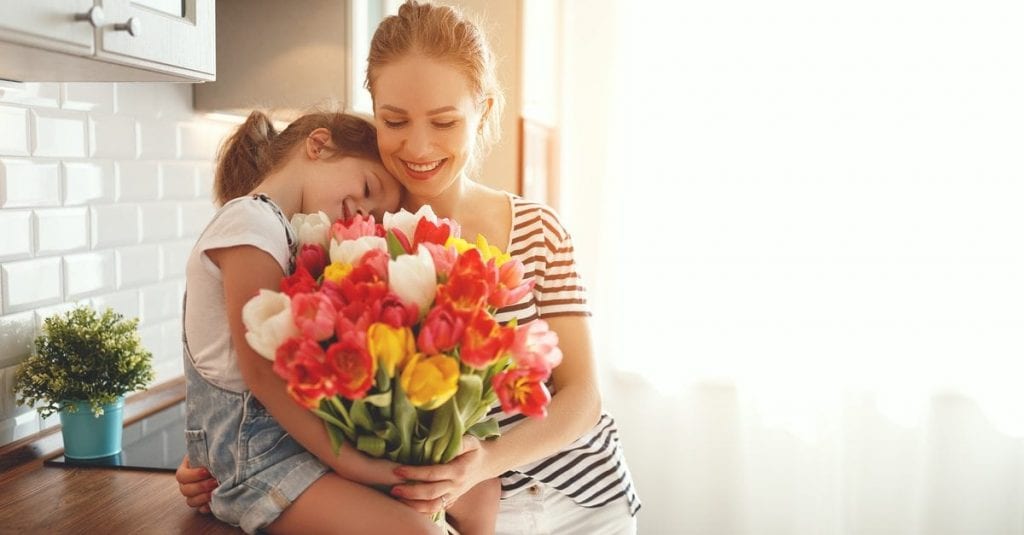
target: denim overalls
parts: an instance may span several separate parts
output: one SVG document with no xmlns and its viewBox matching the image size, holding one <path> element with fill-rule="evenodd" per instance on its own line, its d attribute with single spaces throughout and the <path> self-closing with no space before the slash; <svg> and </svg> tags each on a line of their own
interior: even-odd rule
<svg viewBox="0 0 1024 535">
<path fill-rule="evenodd" d="M 246 533 L 253 533 L 267 526 L 304 491 L 329 469 L 285 432 L 250 391 L 236 392 L 223 389 L 205 380 L 195 368 L 184 327 L 183 313 L 183 339 L 187 413 L 185 435 L 190 465 L 194 467 L 205 467 L 221 483 L 212 493 L 211 510 L 218 519 L 241 527 Z M 294 252 L 294 231 L 275 204 L 266 196 L 256 195 L 256 199 L 270 203 L 287 231 L 288 243 Z"/>
</svg>

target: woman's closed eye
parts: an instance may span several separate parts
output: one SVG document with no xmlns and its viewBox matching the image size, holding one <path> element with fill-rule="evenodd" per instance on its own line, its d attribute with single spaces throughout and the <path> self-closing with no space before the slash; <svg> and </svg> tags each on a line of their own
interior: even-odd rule
<svg viewBox="0 0 1024 535">
<path fill-rule="evenodd" d="M 440 129 L 448 129 L 454 127 L 458 121 L 454 120 L 449 121 L 436 121 L 432 122 L 433 126 Z"/>
<path fill-rule="evenodd" d="M 385 126 L 392 129 L 399 128 L 406 125 L 409 122 L 406 120 L 389 120 L 385 119 L 384 122 Z"/>
</svg>

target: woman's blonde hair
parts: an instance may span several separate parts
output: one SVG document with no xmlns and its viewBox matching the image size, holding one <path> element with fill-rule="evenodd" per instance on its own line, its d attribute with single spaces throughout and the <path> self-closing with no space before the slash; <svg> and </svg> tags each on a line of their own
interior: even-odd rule
<svg viewBox="0 0 1024 535">
<path fill-rule="evenodd" d="M 258 110 L 250 113 L 246 120 L 221 144 L 214 182 L 214 194 L 217 202 L 221 204 L 250 192 L 273 170 L 291 154 L 294 147 L 303 142 L 315 129 L 324 128 L 330 132 L 334 153 L 331 157 L 357 157 L 377 162 L 381 160 L 376 140 L 376 130 L 373 124 L 362 118 L 350 114 L 323 112 L 306 114 L 293 121 L 282 132 L 277 132 L 270 118 L 263 112 Z"/>
<path fill-rule="evenodd" d="M 472 90 L 480 100 L 490 98 L 493 103 L 482 118 L 479 133 L 482 142 L 478 144 L 485 154 L 500 137 L 500 119 L 504 104 L 504 96 L 497 79 L 495 57 L 482 31 L 456 8 L 412 0 L 408 0 L 400 7 L 397 15 L 387 17 L 380 23 L 371 41 L 365 86 L 374 98 L 377 72 L 381 67 L 415 53 L 431 58 L 450 62 L 466 76 Z"/>
</svg>

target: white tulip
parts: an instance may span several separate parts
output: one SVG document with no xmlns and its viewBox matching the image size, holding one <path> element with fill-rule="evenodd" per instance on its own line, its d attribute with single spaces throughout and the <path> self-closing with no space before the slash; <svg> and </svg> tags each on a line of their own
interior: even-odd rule
<svg viewBox="0 0 1024 535">
<path fill-rule="evenodd" d="M 291 220 L 291 226 L 295 229 L 300 245 L 309 244 L 318 244 L 327 249 L 329 245 L 330 236 L 331 222 L 326 214 L 319 210 L 316 214 L 304 214 L 298 213 L 294 214 Z"/>
<path fill-rule="evenodd" d="M 252 298 L 243 306 L 242 317 L 246 330 L 245 338 L 249 345 L 260 355 L 269 360 L 274 360 L 277 348 L 287 339 L 298 335 L 299 331 L 294 322 L 290 305 L 290 299 L 287 295 L 265 289 L 261 289 L 258 295 Z"/>
<path fill-rule="evenodd" d="M 406 254 L 389 261 L 388 268 L 389 289 L 404 301 L 414 303 L 418 306 L 421 317 L 425 314 L 433 301 L 437 290 L 437 277 L 435 267 L 431 256 L 426 247 L 418 247 L 417 254 Z"/>
<path fill-rule="evenodd" d="M 403 208 L 397 213 L 384 213 L 382 226 L 389 231 L 397 228 L 411 241 L 413 237 L 414 233 L 420 219 L 425 218 L 432 223 L 437 223 L 437 217 L 429 205 L 424 205 L 419 208 L 415 214 L 409 212 Z"/>
<path fill-rule="evenodd" d="M 373 249 L 379 249 L 387 253 L 387 243 L 384 238 L 375 236 L 365 236 L 352 240 L 345 240 L 341 242 L 332 239 L 330 243 L 329 255 L 331 262 L 339 262 L 344 264 L 355 265 L 362 257 L 367 252 Z"/>
</svg>

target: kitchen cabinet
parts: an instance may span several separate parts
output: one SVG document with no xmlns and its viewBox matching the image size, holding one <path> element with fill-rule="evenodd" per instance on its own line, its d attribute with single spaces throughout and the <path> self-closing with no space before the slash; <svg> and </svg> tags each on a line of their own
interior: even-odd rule
<svg viewBox="0 0 1024 535">
<path fill-rule="evenodd" d="M 215 30 L 215 0 L 0 0 L 0 78 L 17 81 L 177 81 L 198 82 L 214 80 L 216 75 Z"/>
<path fill-rule="evenodd" d="M 253 108 L 273 109 L 277 118 L 285 120 L 315 108 L 341 108 L 368 113 L 372 112 L 369 95 L 362 87 L 369 42 L 374 30 L 384 15 L 397 12 L 397 0 L 305 0 L 301 3 L 285 2 L 254 2 L 250 0 L 218 0 L 217 5 L 217 54 L 220 67 L 217 81 L 194 87 L 194 106 L 199 111 L 245 114 Z"/>
</svg>

